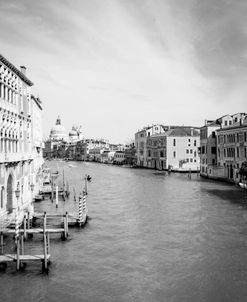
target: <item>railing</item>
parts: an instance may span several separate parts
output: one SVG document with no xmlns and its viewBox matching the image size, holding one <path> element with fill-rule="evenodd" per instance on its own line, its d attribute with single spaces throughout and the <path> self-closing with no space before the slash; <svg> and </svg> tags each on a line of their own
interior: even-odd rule
<svg viewBox="0 0 247 302">
<path fill-rule="evenodd" d="M 0 153 L 0 163 L 5 163 L 16 162 L 21 161 L 30 160 L 34 159 L 34 155 L 29 153 L 22 153 L 16 152 L 18 153 Z"/>
</svg>

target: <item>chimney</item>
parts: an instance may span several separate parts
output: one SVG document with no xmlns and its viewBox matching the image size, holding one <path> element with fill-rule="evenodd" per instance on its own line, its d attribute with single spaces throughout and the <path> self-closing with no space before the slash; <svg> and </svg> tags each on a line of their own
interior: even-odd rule
<svg viewBox="0 0 247 302">
<path fill-rule="evenodd" d="M 20 66 L 20 70 L 25 76 L 26 74 L 26 67 L 24 66 Z"/>
</svg>

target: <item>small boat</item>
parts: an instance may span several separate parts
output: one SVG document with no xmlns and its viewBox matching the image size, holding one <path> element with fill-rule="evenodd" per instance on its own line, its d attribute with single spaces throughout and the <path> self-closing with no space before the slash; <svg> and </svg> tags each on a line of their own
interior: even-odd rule
<svg viewBox="0 0 247 302">
<path fill-rule="evenodd" d="M 34 199 L 35 202 L 40 202 L 44 199 L 42 195 L 40 194 L 39 194 L 35 196 Z"/>
<path fill-rule="evenodd" d="M 247 183 L 243 183 L 239 182 L 239 184 L 240 188 L 247 189 Z"/>
</svg>

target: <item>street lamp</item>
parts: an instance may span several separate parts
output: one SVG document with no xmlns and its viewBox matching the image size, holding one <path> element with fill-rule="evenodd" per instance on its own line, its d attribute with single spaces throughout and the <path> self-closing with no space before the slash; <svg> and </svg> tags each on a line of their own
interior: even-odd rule
<svg viewBox="0 0 247 302">
<path fill-rule="evenodd" d="M 19 199 L 20 195 L 20 185 L 18 181 L 17 185 L 17 189 L 15 191 L 16 196 L 17 200 Z"/>
</svg>

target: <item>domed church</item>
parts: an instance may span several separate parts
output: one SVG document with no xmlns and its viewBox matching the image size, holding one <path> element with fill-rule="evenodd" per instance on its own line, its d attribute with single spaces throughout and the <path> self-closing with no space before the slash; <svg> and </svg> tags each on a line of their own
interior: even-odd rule
<svg viewBox="0 0 247 302">
<path fill-rule="evenodd" d="M 58 117 L 56 121 L 56 125 L 51 129 L 50 134 L 50 140 L 55 141 L 63 141 L 61 140 L 67 141 L 68 137 L 67 133 L 66 132 L 65 127 L 61 124 L 61 120 L 59 116 Z"/>
</svg>

